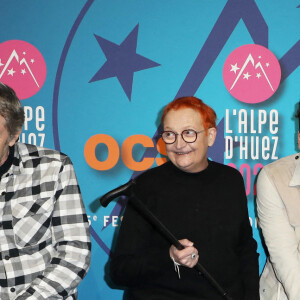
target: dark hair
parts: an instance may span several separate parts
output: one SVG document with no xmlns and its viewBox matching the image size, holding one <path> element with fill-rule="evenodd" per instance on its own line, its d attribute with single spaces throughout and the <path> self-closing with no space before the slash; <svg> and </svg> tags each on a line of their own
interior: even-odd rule
<svg viewBox="0 0 300 300">
<path fill-rule="evenodd" d="M 206 130 L 213 127 L 216 127 L 216 119 L 217 117 L 215 112 L 211 107 L 207 105 L 201 100 L 193 96 L 188 96 L 190 97 L 182 97 L 174 100 L 167 105 L 164 109 L 163 114 L 161 119 L 161 123 L 165 122 L 164 121 L 165 117 L 170 110 L 177 110 L 185 108 L 190 108 L 195 110 L 199 112 L 201 116 L 203 124 L 203 125 Z"/>
<path fill-rule="evenodd" d="M 18 98 L 14 90 L 8 86 L 0 82 L 0 114 L 6 121 L 5 125 L 11 137 L 12 136 L 16 135 L 22 128 L 24 121 L 24 110 L 19 99 Z"/>
</svg>

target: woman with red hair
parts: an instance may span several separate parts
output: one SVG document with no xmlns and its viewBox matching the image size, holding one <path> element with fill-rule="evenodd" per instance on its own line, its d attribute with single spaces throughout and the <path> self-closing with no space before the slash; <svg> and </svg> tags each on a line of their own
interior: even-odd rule
<svg viewBox="0 0 300 300">
<path fill-rule="evenodd" d="M 195 97 L 183 97 L 173 101 L 165 107 L 162 117 L 163 131 L 161 135 L 166 147 L 169 162 L 145 172 L 136 179 L 135 194 L 174 234 L 185 248 L 179 251 L 166 240 L 130 205 L 127 206 L 120 230 L 116 248 L 111 260 L 110 275 L 115 283 L 126 287 L 125 299 L 159 300 L 166 299 L 200 299 L 211 300 L 224 299 L 203 276 L 199 275 L 193 268 L 199 261 L 229 294 L 234 300 L 259 300 L 258 285 L 259 280 L 257 246 L 253 237 L 248 215 L 246 195 L 242 176 L 233 168 L 208 160 L 207 154 L 208 148 L 214 144 L 217 132 L 216 125 L 216 115 L 213 109 Z"/>
</svg>

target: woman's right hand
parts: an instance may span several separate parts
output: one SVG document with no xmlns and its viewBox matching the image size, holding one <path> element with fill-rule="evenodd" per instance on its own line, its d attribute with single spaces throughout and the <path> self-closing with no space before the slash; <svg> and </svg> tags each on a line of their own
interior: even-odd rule
<svg viewBox="0 0 300 300">
<path fill-rule="evenodd" d="M 194 246 L 193 248 L 193 242 L 192 242 L 187 239 L 183 239 L 178 241 L 185 247 L 183 250 L 178 250 L 173 244 L 170 248 L 169 251 L 170 257 L 174 259 L 176 263 L 187 267 L 192 268 L 197 264 L 199 258 L 198 251 Z"/>
</svg>

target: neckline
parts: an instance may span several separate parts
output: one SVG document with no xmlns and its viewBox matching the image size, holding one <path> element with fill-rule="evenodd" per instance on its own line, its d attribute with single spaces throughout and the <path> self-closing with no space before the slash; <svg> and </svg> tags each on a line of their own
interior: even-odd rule
<svg viewBox="0 0 300 300">
<path fill-rule="evenodd" d="M 208 158 L 208 165 L 204 170 L 197 172 L 187 172 L 182 170 L 177 167 L 170 161 L 169 160 L 170 165 L 174 172 L 178 174 L 183 176 L 196 177 L 208 176 L 211 172 L 213 165 L 213 161 L 210 161 Z"/>
<path fill-rule="evenodd" d="M 14 152 L 14 147 L 16 146 L 11 146 L 13 147 L 9 147 L 9 154 L 6 160 L 0 167 L 0 178 L 8 171 L 11 166 L 13 162 Z"/>
</svg>

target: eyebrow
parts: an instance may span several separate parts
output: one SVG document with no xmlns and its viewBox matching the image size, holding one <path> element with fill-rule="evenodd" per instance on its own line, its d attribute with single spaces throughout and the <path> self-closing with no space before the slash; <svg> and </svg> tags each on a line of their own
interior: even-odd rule
<svg viewBox="0 0 300 300">
<path fill-rule="evenodd" d="M 184 128 L 180 131 L 191 129 L 197 131 L 199 130 L 197 129 L 193 126 L 188 126 L 186 127 L 182 127 Z M 165 131 L 174 131 L 174 129 L 171 129 L 173 128 L 167 126 L 167 127 L 164 128 Z"/>
</svg>

